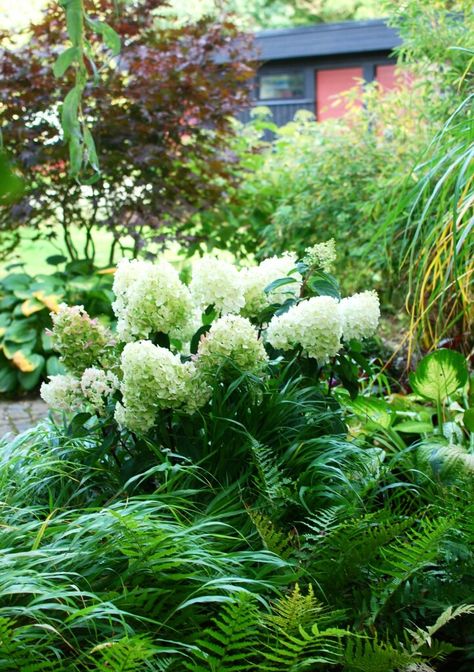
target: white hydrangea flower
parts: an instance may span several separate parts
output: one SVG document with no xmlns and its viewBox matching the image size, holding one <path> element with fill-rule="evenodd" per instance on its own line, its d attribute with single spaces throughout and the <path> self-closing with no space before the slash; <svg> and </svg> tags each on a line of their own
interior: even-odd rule
<svg viewBox="0 0 474 672">
<path fill-rule="evenodd" d="M 278 279 L 288 276 L 295 267 L 297 256 L 293 253 L 286 253 L 280 257 L 276 256 L 263 260 L 258 266 L 242 269 L 241 275 L 244 291 L 245 305 L 241 312 L 245 316 L 252 317 L 257 315 L 270 304 L 282 304 L 288 298 L 297 296 L 300 291 L 302 278 L 298 272 L 291 275 L 297 282 L 284 285 L 267 294 L 263 291 L 269 284 Z"/>
<path fill-rule="evenodd" d="M 40 390 L 41 397 L 47 404 L 51 408 L 55 410 L 68 411 L 78 411 L 84 400 L 81 391 L 80 381 L 72 375 L 56 375 L 50 377 L 48 383 L 43 383 Z"/>
<path fill-rule="evenodd" d="M 208 388 L 199 380 L 195 365 L 191 362 L 183 364 L 179 356 L 174 354 L 167 349 L 157 346 L 148 341 L 139 341 L 126 344 L 121 358 L 123 377 L 120 388 L 122 393 L 122 403 L 116 405 L 115 418 L 120 425 L 137 432 L 146 432 L 154 425 L 157 413 L 160 409 L 180 409 L 190 413 L 208 400 Z"/>
<path fill-rule="evenodd" d="M 193 311 L 193 304 L 189 290 L 180 280 L 178 272 L 166 261 L 160 261 L 159 265 L 143 261 L 122 259 L 119 263 L 115 275 L 113 288 L 116 298 L 112 307 L 118 319 L 117 330 L 120 338 L 125 341 L 131 341 L 135 338 L 145 338 L 154 332 L 161 332 L 172 336 L 179 335 L 181 330 L 186 330 Z"/>
<path fill-rule="evenodd" d="M 209 255 L 196 261 L 193 265 L 190 289 L 193 299 L 200 308 L 205 309 L 212 304 L 221 315 L 240 312 L 245 302 L 241 276 L 233 264 Z"/>
<path fill-rule="evenodd" d="M 258 337 L 258 332 L 248 319 L 237 315 L 227 315 L 215 321 L 206 335 L 201 338 L 197 354 L 197 364 L 200 369 L 208 372 L 216 369 L 225 364 L 227 360 L 231 360 L 237 367 L 244 371 L 255 372 L 260 371 L 268 358 L 263 343 Z"/>
<path fill-rule="evenodd" d="M 304 259 L 305 263 L 311 266 L 319 266 L 325 273 L 330 273 L 336 260 L 336 246 L 334 238 L 324 243 L 320 243 L 306 249 Z"/>
<path fill-rule="evenodd" d="M 380 317 L 380 304 L 378 296 L 375 291 L 366 291 L 361 293 L 357 293 L 350 297 L 344 298 L 341 302 L 341 310 L 343 322 L 343 335 L 345 342 L 354 339 L 359 340 L 373 336 L 376 331 Z"/>
<path fill-rule="evenodd" d="M 86 369 L 82 375 L 80 382 L 81 389 L 85 399 L 99 414 L 104 410 L 106 401 L 119 387 L 120 383 L 118 378 L 113 372 L 100 369 L 93 367 Z"/>
<path fill-rule="evenodd" d="M 342 328 L 342 317 L 339 302 L 328 296 L 312 297 L 292 307 L 284 314 L 273 317 L 266 331 L 266 339 L 275 349 L 288 350 L 300 345 L 308 356 L 317 359 L 321 364 L 337 354 L 341 348 Z"/>
</svg>

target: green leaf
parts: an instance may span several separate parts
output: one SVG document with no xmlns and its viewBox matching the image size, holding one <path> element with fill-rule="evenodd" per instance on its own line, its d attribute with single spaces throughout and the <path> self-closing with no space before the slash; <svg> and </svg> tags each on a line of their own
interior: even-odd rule
<svg viewBox="0 0 474 672">
<path fill-rule="evenodd" d="M 34 354 L 30 355 L 29 359 L 35 363 L 35 370 L 29 373 L 18 373 L 18 379 L 20 384 L 24 389 L 28 391 L 34 389 L 38 384 L 44 369 L 45 364 L 45 360 L 43 356 L 38 354 Z"/>
<path fill-rule="evenodd" d="M 466 384 L 468 377 L 468 371 L 466 361 L 462 354 L 446 349 L 441 349 L 426 356 L 419 364 L 415 372 L 410 374 L 409 378 L 411 387 L 415 393 L 427 399 L 435 401 L 442 401 L 462 387 Z"/>
<path fill-rule="evenodd" d="M 193 336 L 191 341 L 190 350 L 191 354 L 196 354 L 197 352 L 201 336 L 208 332 L 211 326 L 210 324 L 206 324 L 201 326 L 196 332 Z"/>
<path fill-rule="evenodd" d="M 78 86 L 76 86 L 69 91 L 64 100 L 61 115 L 61 123 L 65 140 L 67 140 L 71 137 L 73 132 L 78 126 L 78 112 L 82 89 Z"/>
<path fill-rule="evenodd" d="M 46 258 L 46 263 L 53 266 L 57 266 L 67 261 L 66 257 L 62 255 L 51 255 Z"/>
<path fill-rule="evenodd" d="M 277 289 L 281 287 L 289 284 L 293 284 L 299 282 L 295 277 L 287 277 L 281 278 L 275 280 L 265 287 L 264 291 L 268 294 Z"/>
<path fill-rule="evenodd" d="M 36 338 L 36 329 L 32 327 L 30 322 L 26 320 L 15 320 L 7 329 L 5 336 L 5 341 L 12 341 L 15 343 L 24 343 L 32 340 Z"/>
<path fill-rule="evenodd" d="M 47 353 L 53 351 L 53 345 L 52 336 L 48 334 L 45 330 L 41 334 L 41 342 L 43 350 Z"/>
<path fill-rule="evenodd" d="M 433 431 L 433 426 L 431 422 L 415 421 L 404 421 L 394 426 L 395 430 L 402 433 L 415 434 L 420 434 L 429 433 Z"/>
<path fill-rule="evenodd" d="M 314 272 L 307 281 L 307 284 L 313 293 L 319 296 L 329 296 L 339 300 L 341 298 L 338 283 L 334 277 L 321 271 L 319 272 Z"/>
<path fill-rule="evenodd" d="M 0 393 L 5 393 L 13 391 L 17 385 L 17 372 L 3 362 L 0 368 Z"/>
<path fill-rule="evenodd" d="M 19 290 L 28 290 L 32 281 L 32 277 L 26 274 L 22 273 L 16 274 L 11 274 L 7 276 L 1 280 L 1 284 L 7 291 L 13 292 Z"/>
<path fill-rule="evenodd" d="M 67 49 L 60 54 L 57 59 L 53 66 L 53 73 L 56 78 L 62 77 L 66 71 L 74 62 L 80 55 L 80 51 L 78 47 L 73 46 Z"/>
<path fill-rule="evenodd" d="M 72 43 L 77 46 L 81 40 L 83 29 L 83 17 L 82 4 L 81 0 L 69 0 L 69 1 L 66 7 L 66 18 L 68 35 Z"/>
<path fill-rule="evenodd" d="M 474 407 L 471 407 L 465 411 L 463 418 L 464 426 L 465 424 L 466 429 L 471 432 L 474 432 Z"/>
<path fill-rule="evenodd" d="M 84 126 L 83 130 L 84 138 L 84 143 L 87 150 L 87 156 L 88 162 L 97 172 L 99 169 L 99 162 L 94 140 L 92 135 L 88 127 Z"/>
<path fill-rule="evenodd" d="M 88 23 L 96 33 L 102 35 L 103 40 L 105 45 L 111 50 L 113 55 L 115 56 L 119 54 L 121 49 L 121 40 L 119 35 L 112 27 L 105 23 L 98 20 L 87 19 Z"/>
<path fill-rule="evenodd" d="M 46 362 L 46 371 L 49 376 L 64 374 L 65 372 L 65 368 L 57 356 L 53 355 L 48 358 Z"/>
<path fill-rule="evenodd" d="M 390 427 L 392 420 L 392 412 L 389 405 L 383 399 L 379 399 L 359 396 L 355 399 L 349 400 L 340 395 L 340 399 L 341 403 L 349 408 L 360 418 L 366 422 L 375 424 L 382 427 L 386 428 Z"/>
</svg>

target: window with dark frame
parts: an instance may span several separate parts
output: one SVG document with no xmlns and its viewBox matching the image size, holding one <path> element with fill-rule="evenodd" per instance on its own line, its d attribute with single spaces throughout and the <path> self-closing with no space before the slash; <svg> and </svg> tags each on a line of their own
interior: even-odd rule
<svg viewBox="0 0 474 672">
<path fill-rule="evenodd" d="M 305 75 L 303 70 L 297 70 L 278 73 L 262 74 L 258 76 L 258 100 L 284 100 L 301 99 L 305 98 Z"/>
</svg>

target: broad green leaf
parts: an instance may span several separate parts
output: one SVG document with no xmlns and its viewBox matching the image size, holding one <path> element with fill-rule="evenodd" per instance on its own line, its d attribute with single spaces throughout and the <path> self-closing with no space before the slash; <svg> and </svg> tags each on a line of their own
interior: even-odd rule
<svg viewBox="0 0 474 672">
<path fill-rule="evenodd" d="M 33 355 L 27 355 L 23 352 L 21 350 L 17 350 L 14 354 L 11 360 L 13 365 L 20 371 L 24 373 L 29 373 L 35 370 L 38 364 L 37 360 L 33 359 Z"/>
<path fill-rule="evenodd" d="M 67 262 L 67 258 L 65 256 L 61 255 L 51 255 L 46 258 L 46 263 L 50 265 L 57 266 L 66 262 Z"/>
<path fill-rule="evenodd" d="M 299 282 L 295 277 L 286 277 L 277 279 L 272 282 L 267 286 L 266 286 L 264 290 L 267 294 L 281 287 L 289 284 L 293 284 Z"/>
<path fill-rule="evenodd" d="M 43 350 L 47 353 L 53 351 L 53 345 L 52 336 L 44 330 L 41 335 L 41 341 Z"/>
<path fill-rule="evenodd" d="M 0 367 L 0 393 L 6 393 L 15 390 L 17 383 L 17 372 L 4 362 Z"/>
<path fill-rule="evenodd" d="M 20 342 L 9 341 L 5 339 L 2 344 L 2 349 L 5 357 L 11 360 L 17 351 L 20 350 L 27 354 L 31 353 L 34 349 L 36 344 L 37 337 L 35 331 L 35 336 L 29 340 L 19 343 Z"/>
<path fill-rule="evenodd" d="M 30 323 L 25 320 L 15 320 L 7 329 L 5 336 L 5 341 L 12 341 L 16 343 L 23 343 L 32 340 L 36 337 L 36 330 Z"/>
<path fill-rule="evenodd" d="M 395 430 L 402 433 L 419 434 L 429 433 L 433 431 L 433 426 L 431 422 L 415 421 L 404 421 L 394 426 Z"/>
<path fill-rule="evenodd" d="M 41 302 L 34 298 L 32 299 L 26 299 L 21 305 L 21 313 L 26 317 L 28 317 L 35 313 L 45 309 L 45 305 Z"/>
<path fill-rule="evenodd" d="M 465 411 L 463 418 L 464 426 L 465 424 L 466 429 L 471 432 L 474 432 L 474 407 L 471 407 Z"/>
<path fill-rule="evenodd" d="M 57 59 L 53 66 L 53 73 L 56 78 L 62 77 L 66 71 L 74 62 L 80 55 L 80 51 L 78 47 L 73 46 L 67 49 L 60 54 Z"/>
<path fill-rule="evenodd" d="M 390 427 L 392 420 L 392 412 L 389 405 L 382 399 L 378 399 L 370 397 L 364 397 L 360 396 L 352 400 L 345 398 L 341 395 L 340 399 L 342 404 L 349 408 L 361 419 L 367 422 L 375 424 L 385 428 Z"/>
<path fill-rule="evenodd" d="M 30 286 L 32 281 L 32 277 L 26 274 L 22 273 L 16 274 L 11 274 L 2 279 L 0 285 L 10 292 L 13 292 L 19 290 L 28 290 Z"/>
<path fill-rule="evenodd" d="M 446 349 L 441 349 L 426 356 L 419 364 L 415 372 L 410 374 L 409 378 L 412 389 L 417 394 L 427 399 L 435 401 L 442 401 L 462 387 L 466 384 L 468 377 L 468 371 L 466 361 L 463 355 L 454 351 Z"/>
<path fill-rule="evenodd" d="M 26 373 L 18 373 L 18 379 L 23 389 L 28 390 L 28 391 L 34 389 L 37 385 L 40 379 L 44 369 L 45 364 L 45 360 L 43 356 L 38 354 L 32 354 L 30 357 L 34 363 L 35 367 L 34 371 Z"/>
<path fill-rule="evenodd" d="M 49 376 L 57 375 L 65 373 L 65 369 L 63 365 L 57 356 L 53 355 L 48 358 L 46 362 L 46 371 Z"/>
<path fill-rule="evenodd" d="M 312 274 L 307 283 L 313 293 L 319 296 L 329 296 L 339 300 L 341 297 L 338 284 L 335 277 L 321 271 Z"/>
</svg>

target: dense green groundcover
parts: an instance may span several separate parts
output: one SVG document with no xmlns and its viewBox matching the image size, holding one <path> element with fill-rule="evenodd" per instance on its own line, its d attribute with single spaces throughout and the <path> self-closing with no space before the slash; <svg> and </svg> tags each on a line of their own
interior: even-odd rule
<svg viewBox="0 0 474 672">
<path fill-rule="evenodd" d="M 243 277 L 228 263 L 218 284 L 223 262 L 207 258 L 186 286 L 167 264 L 122 264 L 114 282 L 119 329 L 113 342 L 108 331 L 77 308 L 63 308 L 55 318 L 53 339 L 70 373 L 56 377 L 42 390 L 45 398 L 76 410 L 57 425 L 47 421 L 3 447 L 0 452 L 0 669 L 8 671 L 184 671 L 201 672 L 272 671 L 421 672 L 471 669 L 474 653 L 472 638 L 474 571 L 472 515 L 473 431 L 472 390 L 463 356 L 441 349 L 422 361 L 410 379 L 413 395 L 383 394 L 383 378 L 363 359 L 359 341 L 375 328 L 378 306 L 371 292 L 338 302 L 336 279 L 317 265 L 332 250 L 319 246 L 306 263 L 283 257 L 288 274 L 265 285 L 268 272 L 282 274 L 280 258 L 251 271 L 245 302 L 240 304 Z M 184 342 L 170 337 L 176 326 L 168 314 L 180 315 L 181 303 L 200 299 L 203 313 L 188 355 Z M 239 306 L 249 317 L 226 312 Z M 192 399 L 204 386 L 205 398 Z"/>
</svg>

